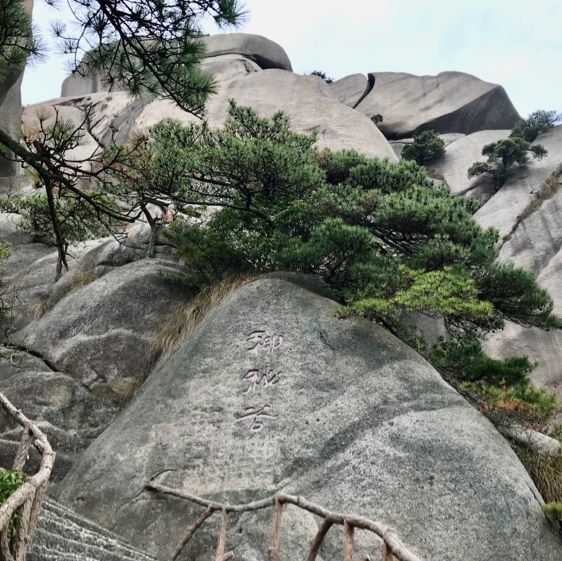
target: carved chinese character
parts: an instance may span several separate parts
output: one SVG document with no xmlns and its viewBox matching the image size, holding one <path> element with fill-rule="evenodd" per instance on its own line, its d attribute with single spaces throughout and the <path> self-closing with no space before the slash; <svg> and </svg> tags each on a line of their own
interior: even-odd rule
<svg viewBox="0 0 562 561">
<path fill-rule="evenodd" d="M 258 330 L 251 333 L 245 341 L 249 343 L 248 352 L 253 354 L 257 354 L 262 351 L 273 353 L 277 349 L 283 344 L 283 336 L 276 334 L 268 334 L 266 331 Z"/>
<path fill-rule="evenodd" d="M 253 393 L 262 389 L 266 391 L 271 388 L 273 388 L 280 382 L 280 373 L 275 373 L 271 370 L 267 373 L 263 373 L 259 370 L 249 370 L 242 378 L 247 381 L 248 385 L 245 392 L 246 394 Z"/>
<path fill-rule="evenodd" d="M 265 404 L 262 408 L 250 407 L 246 408 L 243 415 L 235 421 L 250 421 L 248 428 L 251 433 L 258 433 L 262 431 L 264 427 L 264 421 L 276 418 L 277 416 L 270 412 L 270 406 Z"/>
</svg>

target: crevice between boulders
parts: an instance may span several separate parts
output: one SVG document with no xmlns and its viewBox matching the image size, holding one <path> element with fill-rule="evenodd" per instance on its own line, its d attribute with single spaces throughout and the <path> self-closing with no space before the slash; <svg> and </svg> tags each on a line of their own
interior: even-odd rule
<svg viewBox="0 0 562 561">
<path fill-rule="evenodd" d="M 351 108 L 356 109 L 363 100 L 370 94 L 373 89 L 374 88 L 376 79 L 374 74 L 372 73 L 368 73 L 367 76 L 368 82 L 367 87 L 365 91 L 356 102 L 353 106 L 354 107 Z"/>
<path fill-rule="evenodd" d="M 65 374 L 57 369 L 56 365 L 51 361 L 43 356 L 42 354 L 27 347 L 13 343 L 5 343 L 4 346 L 5 348 L 20 352 L 25 353 L 29 355 L 42 361 L 45 365 L 51 372 L 61 374 Z"/>
</svg>

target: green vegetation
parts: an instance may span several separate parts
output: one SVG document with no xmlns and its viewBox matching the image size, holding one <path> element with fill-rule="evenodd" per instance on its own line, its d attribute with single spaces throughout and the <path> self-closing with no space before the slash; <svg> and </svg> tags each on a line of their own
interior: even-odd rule
<svg viewBox="0 0 562 561">
<path fill-rule="evenodd" d="M 549 131 L 561 117 L 554 111 L 539 110 L 531 114 L 527 119 L 519 121 L 513 128 L 509 138 L 485 145 L 481 153 L 488 158 L 485 162 L 476 162 L 469 168 L 468 173 L 469 178 L 484 174 L 491 176 L 495 187 L 499 189 L 506 181 L 514 169 L 532 164 L 534 160 L 541 160 L 547 153 L 546 149 L 540 144 L 532 144 L 539 134 Z"/>
<path fill-rule="evenodd" d="M 526 141 L 531 143 L 534 142 L 539 135 L 546 132 L 554 127 L 556 123 L 562 119 L 562 115 L 556 113 L 556 111 L 551 111 L 539 110 L 530 114 L 528 118 L 520 120 L 513 128 L 510 136 L 522 138 Z"/>
<path fill-rule="evenodd" d="M 562 523 L 562 502 L 547 502 L 543 507 L 543 512 L 547 515 L 553 518 L 558 522 Z"/>
<path fill-rule="evenodd" d="M 331 84 L 334 80 L 326 74 L 326 72 L 318 70 L 314 70 L 309 74 L 312 76 L 317 76 L 323 79 L 327 84 Z"/>
<path fill-rule="evenodd" d="M 13 70 L 24 66 L 29 56 L 37 55 L 40 49 L 40 45 L 37 39 L 33 37 L 30 18 L 24 13 L 22 0 L 2 0 L 0 3 L 0 84 L 6 79 Z"/>
<path fill-rule="evenodd" d="M 20 471 L 8 470 L 0 467 L 0 506 L 26 481 L 26 475 Z M 11 540 L 15 535 L 19 518 L 19 514 L 16 512 L 12 517 L 12 519 L 8 528 L 8 536 Z"/>
<path fill-rule="evenodd" d="M 531 156 L 535 159 L 542 159 L 547 153 L 543 146 L 538 144 L 533 145 L 521 137 L 514 136 L 506 139 L 485 145 L 482 151 L 482 155 L 487 156 L 487 162 L 476 162 L 469 168 L 468 173 L 469 178 L 480 175 L 486 174 L 492 177 L 496 189 L 499 189 L 507 180 L 514 168 L 526 166 L 532 163 Z"/>
<path fill-rule="evenodd" d="M 315 136 L 292 133 L 287 118 L 279 112 L 271 119 L 259 118 L 253 111 L 231 102 L 230 115 L 223 130 L 212 130 L 204 125 L 185 126 L 170 120 L 154 126 L 143 148 L 145 156 L 133 166 L 142 181 L 144 197 L 168 197 L 185 216 L 175 219 L 165 233 L 173 241 L 186 264 L 185 280 L 197 291 L 228 279 L 278 270 L 290 270 L 320 276 L 334 289 L 342 304 L 339 315 L 360 314 L 400 332 L 400 322 L 404 315 L 416 312 L 445 320 L 451 339 L 422 351 L 461 391 L 469 392 L 487 414 L 507 414 L 533 426 L 543 425 L 557 407 L 553 396 L 531 387 L 528 376 L 534 366 L 526 357 L 498 361 L 485 356 L 478 339 L 487 332 L 501 328 L 506 318 L 521 324 L 548 328 L 560 325 L 552 313 L 552 302 L 531 273 L 495 262 L 497 232 L 482 229 L 472 220 L 473 203 L 468 199 L 450 197 L 446 188 L 433 183 L 415 162 L 405 161 L 398 164 L 369 159 L 351 151 L 333 152 L 314 149 Z M 121 173 L 115 175 L 116 190 L 128 189 Z"/>
<path fill-rule="evenodd" d="M 428 130 L 420 133 L 414 136 L 414 140 L 411 144 L 407 144 L 402 151 L 402 158 L 409 160 L 413 160 L 420 165 L 424 165 L 443 156 L 445 152 L 445 144 L 436 131 Z"/>
<path fill-rule="evenodd" d="M 54 195 L 53 200 L 56 207 L 60 230 L 67 244 L 105 236 L 109 230 L 107 225 L 97 216 L 90 213 L 88 208 L 82 204 L 79 198 L 58 190 Z M 48 197 L 43 193 L 37 193 L 29 196 L 0 200 L 0 210 L 21 214 L 23 219 L 18 228 L 22 231 L 30 233 L 34 241 L 54 246 L 56 242 L 50 218 Z M 112 200 L 95 192 L 84 191 L 84 195 L 94 197 L 108 206 L 113 204 Z"/>
<path fill-rule="evenodd" d="M 184 110 L 196 116 L 202 116 L 207 96 L 216 90 L 215 79 L 201 71 L 200 63 L 205 53 L 204 44 L 200 41 L 202 20 L 211 17 L 220 27 L 237 25 L 244 15 L 238 0 L 176 0 L 164 3 L 159 0 L 148 0 L 134 5 L 134 9 L 125 9 L 118 3 L 101 0 L 83 3 L 77 0 L 69 0 L 73 21 L 55 24 L 53 29 L 63 51 L 69 58 L 74 70 L 80 75 L 96 72 L 109 86 L 117 84 L 134 95 L 151 94 L 171 100 Z M 104 145 L 114 150 L 111 158 L 105 159 L 97 148 L 80 158 L 70 152 L 82 143 L 85 130 L 93 118 L 93 109 L 86 105 L 84 122 L 77 127 L 60 119 L 58 113 L 50 116 L 39 115 L 37 130 L 28 131 L 22 142 L 0 127 L 0 153 L 9 153 L 36 176 L 36 186 L 46 194 L 48 216 L 58 254 L 57 278 L 67 266 L 66 258 L 70 240 L 63 224 L 69 218 L 58 215 L 76 203 L 75 208 L 81 207 L 81 216 L 95 217 L 112 233 L 118 235 L 124 223 L 134 223 L 143 210 L 109 204 L 104 187 L 106 172 L 126 165 L 132 153 L 120 149 L 114 135 Z M 38 51 L 38 46 L 33 36 L 30 19 L 24 12 L 22 0 L 2 0 L 0 23 L 0 83 L 17 73 L 26 59 Z M 99 197 L 86 192 L 89 187 L 98 190 Z M 77 65 L 84 52 L 87 56 Z M 63 200 L 74 199 L 67 205 Z"/>
</svg>

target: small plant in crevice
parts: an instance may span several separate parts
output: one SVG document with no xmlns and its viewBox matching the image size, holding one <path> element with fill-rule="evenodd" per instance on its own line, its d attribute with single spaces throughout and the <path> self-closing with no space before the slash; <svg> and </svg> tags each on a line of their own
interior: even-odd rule
<svg viewBox="0 0 562 561">
<path fill-rule="evenodd" d="M 547 503 L 543 507 L 543 512 L 550 518 L 557 522 L 559 526 L 560 531 L 562 534 L 562 501 L 552 501 Z"/>
<path fill-rule="evenodd" d="M 19 471 L 0 468 L 0 506 L 25 482 L 27 477 L 23 472 Z M 20 519 L 20 514 L 16 511 L 13 515 L 8 527 L 8 536 L 11 540 L 15 537 Z"/>
<path fill-rule="evenodd" d="M 331 84 L 335 81 L 329 76 L 328 76 L 326 72 L 318 70 L 314 70 L 308 75 L 320 77 L 323 80 L 328 84 Z"/>
</svg>

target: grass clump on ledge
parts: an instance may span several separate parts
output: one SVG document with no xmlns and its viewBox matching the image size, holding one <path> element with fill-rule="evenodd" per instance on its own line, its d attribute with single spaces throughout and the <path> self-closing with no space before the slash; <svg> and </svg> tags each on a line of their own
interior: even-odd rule
<svg viewBox="0 0 562 561">
<path fill-rule="evenodd" d="M 229 294 L 238 288 L 251 281 L 254 277 L 247 275 L 227 278 L 215 284 L 203 287 L 193 300 L 179 307 L 176 311 L 156 333 L 153 338 L 152 345 L 157 355 L 162 355 L 172 350 L 192 333 L 206 316 L 208 312 L 224 299 Z"/>
</svg>

